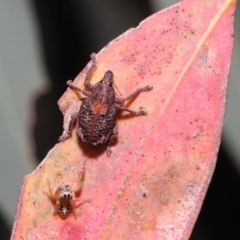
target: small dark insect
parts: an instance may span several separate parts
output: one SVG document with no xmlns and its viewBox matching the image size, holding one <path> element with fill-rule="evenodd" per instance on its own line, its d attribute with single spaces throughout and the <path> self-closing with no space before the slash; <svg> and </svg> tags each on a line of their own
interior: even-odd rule
<svg viewBox="0 0 240 240">
<path fill-rule="evenodd" d="M 82 186 L 82 179 L 80 185 L 77 189 L 73 190 L 71 186 L 69 185 L 62 184 L 55 189 L 53 193 L 52 190 L 50 186 L 49 179 L 48 182 L 49 192 L 44 192 L 49 198 L 54 206 L 54 210 L 53 215 L 58 214 L 61 218 L 66 219 L 72 212 L 74 216 L 76 219 L 76 210 L 75 212 L 76 204 L 75 206 L 76 198 L 76 193 L 80 191 Z M 81 202 L 76 206 L 79 206 L 86 202 L 90 200 L 86 200 Z"/>
<path fill-rule="evenodd" d="M 122 110 L 127 111 L 135 115 L 145 115 L 146 111 L 142 107 L 137 111 L 132 110 L 127 108 L 123 106 L 123 103 L 130 99 L 134 97 L 138 94 L 142 92 L 151 90 L 152 86 L 147 85 L 147 86 L 140 88 L 136 90 L 131 94 L 127 97 L 116 98 L 115 95 L 113 77 L 113 72 L 109 70 L 105 73 L 103 79 L 94 85 L 89 82 L 90 77 L 95 69 L 96 67 L 96 63 L 95 54 L 91 54 L 92 64 L 86 75 L 85 79 L 84 84 L 88 89 L 92 90 L 91 92 L 83 90 L 72 84 L 72 81 L 68 81 L 67 84 L 71 89 L 75 89 L 83 94 L 88 97 L 82 100 L 82 104 L 80 108 L 79 112 L 75 113 L 72 117 L 67 130 L 58 140 L 63 141 L 70 136 L 75 122 L 77 119 L 77 135 L 83 142 L 88 143 L 95 146 L 97 145 L 106 144 L 107 146 L 106 152 L 109 157 L 111 153 L 109 145 L 114 141 L 118 134 L 118 128 L 116 124 L 116 118 L 118 110 Z"/>
</svg>

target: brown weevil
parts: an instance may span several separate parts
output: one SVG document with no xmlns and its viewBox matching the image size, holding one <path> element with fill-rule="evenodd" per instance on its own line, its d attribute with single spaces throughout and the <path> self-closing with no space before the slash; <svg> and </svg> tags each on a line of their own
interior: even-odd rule
<svg viewBox="0 0 240 240">
<path fill-rule="evenodd" d="M 151 90 L 152 86 L 146 85 L 148 86 L 136 89 L 133 93 L 126 97 L 116 98 L 115 94 L 113 78 L 113 72 L 110 70 L 107 71 L 101 81 L 95 84 L 96 85 L 91 84 L 89 80 L 96 67 L 96 63 L 95 54 L 91 55 L 92 64 L 86 75 L 84 83 L 85 87 L 92 91 L 83 90 L 72 84 L 72 81 L 67 81 L 67 85 L 72 89 L 74 89 L 82 93 L 87 98 L 83 98 L 81 106 L 79 112 L 75 113 L 71 118 L 68 129 L 66 131 L 58 140 L 63 141 L 70 136 L 74 125 L 75 121 L 77 121 L 77 135 L 83 142 L 88 143 L 95 146 L 97 145 L 106 144 L 107 146 L 106 152 L 109 157 L 111 151 L 109 146 L 114 140 L 118 134 L 118 128 L 116 124 L 116 119 L 118 110 L 122 110 L 127 111 L 134 115 L 145 115 L 146 111 L 142 108 L 137 111 L 132 110 L 127 108 L 122 104 L 142 92 Z"/>
</svg>

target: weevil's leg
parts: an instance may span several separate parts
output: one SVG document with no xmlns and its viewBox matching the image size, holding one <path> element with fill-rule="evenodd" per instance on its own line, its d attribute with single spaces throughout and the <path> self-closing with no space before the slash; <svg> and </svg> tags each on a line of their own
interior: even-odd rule
<svg viewBox="0 0 240 240">
<path fill-rule="evenodd" d="M 114 141 L 118 134 L 118 128 L 116 124 L 110 136 L 109 140 L 106 145 L 107 145 L 106 152 L 108 157 L 110 157 L 112 151 L 111 150 L 110 146 L 113 141 Z"/>
<path fill-rule="evenodd" d="M 71 121 L 70 119 L 69 125 L 67 131 L 62 134 L 63 135 L 59 137 L 59 141 L 61 142 L 68 138 L 69 136 L 70 138 L 73 128 L 73 127 L 75 123 L 78 116 L 78 112 L 77 112 L 71 116 Z"/>
<path fill-rule="evenodd" d="M 107 156 L 110 157 L 112 152 L 112 151 L 110 147 L 111 146 L 107 146 L 106 151 Z"/>
<path fill-rule="evenodd" d="M 94 85 L 90 83 L 90 81 L 89 80 L 97 65 L 96 63 L 96 59 L 95 55 L 97 54 L 93 53 L 91 55 L 92 64 L 87 73 L 85 77 L 85 79 L 84 84 L 87 88 L 92 90 L 94 87 Z"/>
<path fill-rule="evenodd" d="M 68 86 L 72 89 L 74 89 L 80 92 L 85 95 L 85 96 L 90 97 L 91 93 L 89 91 L 83 90 L 76 86 L 72 84 L 72 80 L 68 80 L 67 83 Z"/>
<path fill-rule="evenodd" d="M 147 86 L 140 88 L 136 90 L 131 94 L 127 97 L 121 98 L 117 98 L 115 99 L 115 103 L 121 104 L 122 103 L 134 97 L 140 93 L 146 91 L 150 91 L 153 87 L 148 85 Z"/>
<path fill-rule="evenodd" d="M 131 113 L 131 114 L 139 116 L 140 115 L 146 115 L 147 113 L 145 109 L 141 107 L 140 107 L 138 111 L 132 110 L 123 106 L 119 105 L 120 104 L 115 104 L 115 107 L 119 109 L 120 110 L 126 111 Z"/>
</svg>

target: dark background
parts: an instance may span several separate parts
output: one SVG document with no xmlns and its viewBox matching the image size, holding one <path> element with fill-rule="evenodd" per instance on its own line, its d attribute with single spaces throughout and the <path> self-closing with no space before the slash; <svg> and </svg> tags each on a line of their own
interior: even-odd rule
<svg viewBox="0 0 240 240">
<path fill-rule="evenodd" d="M 32 0 L 31 2 L 40 32 L 42 54 L 45 62 L 45 66 L 50 77 L 51 84 L 51 88 L 38 97 L 35 103 L 35 111 L 37 116 L 37 120 L 32 130 L 32 134 L 36 145 L 36 149 L 35 153 L 40 162 L 43 159 L 48 151 L 57 141 L 62 132 L 62 116 L 56 104 L 57 101 L 66 89 L 66 80 L 73 79 L 86 64 L 89 60 L 90 53 L 97 52 L 110 41 L 131 27 L 135 27 L 145 18 L 152 14 L 147 0 L 127 0 L 103 1 L 89 0 L 85 1 L 47 0 Z M 216 169 L 199 217 L 192 233 L 191 240 L 206 239 L 204 240 L 221 239 L 240 239 L 240 196 L 239 192 L 240 181 L 240 177 L 233 163 L 232 155 L 230 156 L 223 142 L 220 149 Z M 0 208 L 0 222 L 1 230 L 0 239 L 9 239 L 11 231 L 4 222 Z"/>
</svg>

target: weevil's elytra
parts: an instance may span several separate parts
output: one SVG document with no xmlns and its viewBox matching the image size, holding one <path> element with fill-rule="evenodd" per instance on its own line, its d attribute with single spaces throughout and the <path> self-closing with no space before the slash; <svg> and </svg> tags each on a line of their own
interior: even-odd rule
<svg viewBox="0 0 240 240">
<path fill-rule="evenodd" d="M 88 143 L 94 146 L 103 144 L 107 144 L 107 155 L 109 156 L 111 152 L 109 145 L 114 141 L 118 134 L 118 129 L 116 123 L 116 118 L 118 110 L 122 110 L 127 111 L 134 115 L 145 115 L 146 111 L 142 108 L 136 111 L 126 108 L 122 104 L 142 92 L 151 90 L 153 87 L 148 85 L 144 87 L 139 88 L 127 97 L 116 98 L 115 95 L 114 84 L 113 79 L 114 75 L 112 71 L 110 70 L 107 71 L 102 79 L 95 85 L 91 84 L 89 80 L 96 67 L 96 63 L 95 54 L 91 54 L 92 64 L 86 75 L 84 83 L 85 87 L 92 91 L 83 90 L 72 84 L 72 81 L 68 81 L 67 84 L 70 88 L 79 91 L 87 97 L 82 100 L 82 103 L 79 112 L 74 114 L 71 118 L 68 129 L 64 133 L 58 140 L 63 141 L 70 136 L 75 122 L 77 122 L 77 135 L 83 142 Z"/>
</svg>

